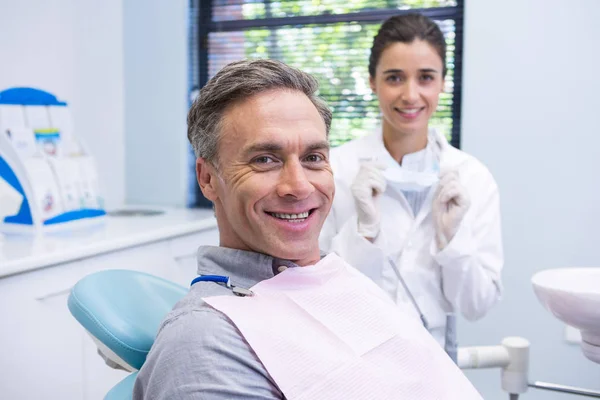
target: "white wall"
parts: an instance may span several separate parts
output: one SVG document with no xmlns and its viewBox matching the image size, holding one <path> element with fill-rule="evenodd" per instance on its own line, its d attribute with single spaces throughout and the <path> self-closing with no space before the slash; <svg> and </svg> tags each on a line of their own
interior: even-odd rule
<svg viewBox="0 0 600 400">
<path fill-rule="evenodd" d="M 133 0 L 78 1 L 74 0 L 0 0 L 0 90 L 16 86 L 32 86 L 51 92 L 71 105 L 76 132 L 82 137 L 97 160 L 101 189 L 105 195 L 107 208 L 113 208 L 125 203 L 184 206 L 186 202 L 188 167 L 188 146 L 186 134 L 186 115 L 188 107 L 187 1 Z"/>
<path fill-rule="evenodd" d="M 100 174 L 100 184 L 109 207 L 123 202 L 125 195 L 124 157 L 123 80 L 122 14 L 121 0 L 108 0 L 100 2 L 69 0 L 26 0 L 20 1 L 0 0 L 0 83 L 0 90 L 17 86 L 34 87 L 51 92 L 71 106 L 77 133 L 87 144 L 96 158 Z"/>
<path fill-rule="evenodd" d="M 124 4 L 125 92 L 126 160 L 126 198 L 129 203 L 185 206 L 188 181 L 188 147 L 186 118 L 188 107 L 188 57 L 187 53 L 188 1 L 184 0 L 126 0 Z"/>
<path fill-rule="evenodd" d="M 531 287 L 530 278 L 538 270 L 567 266 L 600 266 L 598 247 L 600 220 L 600 188 L 598 174 L 600 170 L 600 130 L 598 124 L 600 105 L 600 82 L 597 71 L 600 64 L 600 2 L 596 0 L 513 0 L 495 1 L 473 0 L 466 3 L 462 141 L 464 150 L 480 158 L 492 171 L 500 187 L 506 259 L 504 274 L 505 293 L 503 301 L 482 321 L 474 325 L 464 323 L 458 328 L 462 345 L 499 343 L 504 336 L 519 335 L 531 340 L 531 379 L 600 389 L 600 366 L 584 358 L 579 347 L 564 343 L 563 326 L 539 305 Z M 507 399 L 499 390 L 499 371 L 469 373 L 486 399 Z M 568 395 L 532 390 L 523 399 L 568 399 Z"/>
</svg>

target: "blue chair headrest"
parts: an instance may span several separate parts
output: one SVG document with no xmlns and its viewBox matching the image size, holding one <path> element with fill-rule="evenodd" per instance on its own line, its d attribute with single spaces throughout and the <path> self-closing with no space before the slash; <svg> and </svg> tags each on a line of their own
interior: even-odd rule
<svg viewBox="0 0 600 400">
<path fill-rule="evenodd" d="M 68 306 L 71 313 L 84 328 L 132 367 L 136 369 L 141 368 L 154 341 L 160 322 L 179 300 L 187 293 L 188 289 L 158 277 L 142 272 L 126 270 L 105 270 L 85 276 L 74 286 L 68 300 Z"/>
</svg>

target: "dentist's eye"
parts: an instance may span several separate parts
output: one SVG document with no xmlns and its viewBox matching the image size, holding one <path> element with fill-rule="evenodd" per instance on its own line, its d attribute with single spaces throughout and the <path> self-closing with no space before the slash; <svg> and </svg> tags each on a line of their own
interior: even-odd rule
<svg viewBox="0 0 600 400">
<path fill-rule="evenodd" d="M 401 82 L 402 78 L 400 76 L 396 75 L 390 75 L 386 77 L 385 81 L 389 83 L 397 83 Z"/>
</svg>

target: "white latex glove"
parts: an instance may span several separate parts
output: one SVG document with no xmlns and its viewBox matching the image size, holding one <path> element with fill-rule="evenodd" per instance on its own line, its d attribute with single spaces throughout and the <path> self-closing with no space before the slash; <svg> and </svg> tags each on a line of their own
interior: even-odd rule
<svg viewBox="0 0 600 400">
<path fill-rule="evenodd" d="M 460 182 L 457 171 L 451 171 L 442 173 L 434 198 L 432 208 L 432 215 L 434 223 L 436 244 L 439 250 L 443 250 L 454 237 L 458 230 L 462 221 L 470 206 L 470 199 L 466 189 Z"/>
<path fill-rule="evenodd" d="M 386 181 L 383 175 L 383 171 L 387 167 L 384 163 L 373 161 L 361 162 L 361 166 L 351 186 L 351 191 L 354 198 L 358 220 L 358 233 L 362 236 L 368 239 L 373 239 L 379 234 L 381 218 L 378 205 L 378 199 L 385 190 L 386 186 Z"/>
</svg>

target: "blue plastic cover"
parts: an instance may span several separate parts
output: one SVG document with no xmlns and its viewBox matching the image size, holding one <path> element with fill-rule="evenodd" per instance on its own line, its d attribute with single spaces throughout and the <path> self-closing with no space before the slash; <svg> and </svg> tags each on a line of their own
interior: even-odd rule
<svg viewBox="0 0 600 400">
<path fill-rule="evenodd" d="M 44 225 L 51 225 L 76 220 L 87 218 L 93 218 L 102 216 L 107 215 L 105 211 L 101 209 L 78 209 L 80 210 L 75 210 L 64 213 L 50 219 L 44 221 Z"/>
<path fill-rule="evenodd" d="M 68 103 L 59 101 L 55 96 L 48 92 L 33 88 L 19 87 L 21 88 L 12 88 L 0 92 L 0 105 L 4 104 L 8 105 L 43 106 L 66 106 Z"/>
<path fill-rule="evenodd" d="M 15 174 L 4 158 L 0 156 L 0 179 L 3 179 L 23 196 L 23 201 L 18 213 L 16 215 L 5 217 L 3 222 L 24 225 L 34 225 L 28 200 L 25 196 L 23 188 L 17 178 Z"/>
</svg>

